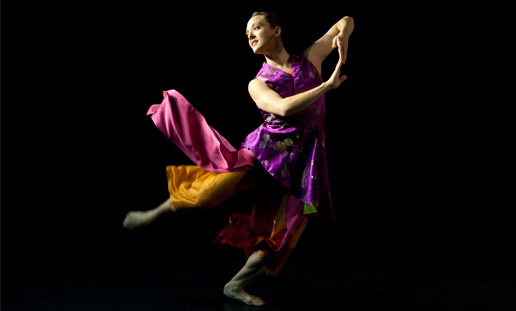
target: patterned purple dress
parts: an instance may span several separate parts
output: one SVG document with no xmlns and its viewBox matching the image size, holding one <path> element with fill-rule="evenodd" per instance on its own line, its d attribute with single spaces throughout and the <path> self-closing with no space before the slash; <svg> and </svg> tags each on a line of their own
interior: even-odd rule
<svg viewBox="0 0 516 311">
<path fill-rule="evenodd" d="M 327 171 L 324 124 L 325 108 L 324 96 L 321 96 L 318 100 L 304 110 L 287 117 L 281 117 L 261 110 L 265 122 L 246 137 L 241 146 L 252 151 L 265 169 L 285 187 L 294 196 L 304 203 L 304 214 L 317 213 L 329 214 L 334 217 Z M 304 56 L 291 56 L 292 75 L 266 63 L 265 62 L 256 76 L 283 97 L 291 96 L 311 89 L 321 84 L 322 79 L 319 73 L 310 61 Z"/>
<path fill-rule="evenodd" d="M 151 106 L 148 111 L 157 127 L 173 142 L 196 164 L 201 168 L 218 174 L 245 171 L 252 177 L 247 181 L 255 186 L 252 214 L 248 215 L 240 212 L 231 215 L 227 226 L 219 232 L 214 241 L 218 243 L 244 249 L 247 256 L 258 250 L 269 275 L 277 275 L 307 224 L 308 214 L 317 214 L 328 215 L 334 220 L 327 169 L 324 127 L 325 106 L 324 95 L 306 109 L 287 117 L 280 117 L 261 110 L 265 122 L 246 137 L 238 150 L 208 124 L 202 115 L 176 90 L 164 91 L 164 99 L 161 104 Z M 322 79 L 316 69 L 305 56 L 291 56 L 291 63 L 293 71 L 291 75 L 265 62 L 256 76 L 283 97 L 291 96 L 311 89 L 321 84 Z M 202 195 L 209 195 L 218 191 L 232 191 L 228 189 L 212 189 Z M 257 162 L 265 169 L 260 168 Z"/>
</svg>

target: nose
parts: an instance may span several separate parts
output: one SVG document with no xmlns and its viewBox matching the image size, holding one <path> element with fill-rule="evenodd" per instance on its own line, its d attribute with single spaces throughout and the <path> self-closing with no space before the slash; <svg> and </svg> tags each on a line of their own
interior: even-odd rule
<svg viewBox="0 0 516 311">
<path fill-rule="evenodd" d="M 255 36 L 253 32 L 251 30 L 248 34 L 248 39 L 251 40 L 255 38 Z"/>
</svg>

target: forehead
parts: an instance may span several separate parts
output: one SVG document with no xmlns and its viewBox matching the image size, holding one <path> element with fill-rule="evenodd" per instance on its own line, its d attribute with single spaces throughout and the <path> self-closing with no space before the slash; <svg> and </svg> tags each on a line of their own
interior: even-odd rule
<svg viewBox="0 0 516 311">
<path fill-rule="evenodd" d="M 247 26 L 246 30 L 249 30 L 252 26 L 253 24 L 258 23 L 262 24 L 267 23 L 266 21 L 266 17 L 263 15 L 258 15 L 250 18 L 247 24 Z"/>
</svg>

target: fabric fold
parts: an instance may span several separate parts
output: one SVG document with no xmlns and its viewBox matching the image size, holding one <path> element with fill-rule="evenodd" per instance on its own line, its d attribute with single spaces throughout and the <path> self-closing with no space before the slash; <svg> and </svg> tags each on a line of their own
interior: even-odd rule
<svg viewBox="0 0 516 311">
<path fill-rule="evenodd" d="M 148 110 L 147 115 L 152 115 L 152 119 L 157 128 L 171 141 L 177 146 L 197 165 L 209 171 L 221 173 L 226 172 L 233 172 L 247 170 L 253 166 L 255 162 L 255 156 L 250 150 L 244 149 L 237 150 L 228 141 L 206 122 L 205 118 L 192 106 L 184 96 L 175 90 L 169 90 L 164 93 L 164 97 L 161 104 L 152 105 Z"/>
<path fill-rule="evenodd" d="M 248 257 L 257 250 L 269 276 L 278 274 L 306 227 L 308 218 L 306 214 L 317 214 L 321 205 L 332 210 L 327 175 L 323 125 L 324 115 L 324 98 L 295 117 L 283 120 L 272 115 L 264 115 L 266 121 L 245 139 L 237 151 L 222 135 L 208 124 L 202 114 L 178 91 L 172 89 L 164 92 L 162 103 L 150 106 L 147 112 L 158 129 L 186 155 L 193 161 L 194 165 L 167 166 L 167 176 L 172 210 L 203 208 L 213 208 L 241 190 L 253 187 L 253 205 L 251 215 L 239 212 L 230 216 L 229 223 L 216 236 L 215 243 L 242 249 Z M 304 91 L 320 83 L 306 59 L 296 58 L 293 62 L 294 80 L 287 83 L 275 74 L 275 69 L 264 65 L 262 79 L 267 81 L 269 86 L 276 86 L 280 95 L 294 95 L 279 92 L 282 88 L 291 87 L 293 93 Z"/>
</svg>

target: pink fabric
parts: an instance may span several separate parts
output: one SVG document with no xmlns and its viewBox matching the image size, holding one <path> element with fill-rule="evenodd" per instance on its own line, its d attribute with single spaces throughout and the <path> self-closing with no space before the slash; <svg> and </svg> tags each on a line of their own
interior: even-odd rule
<svg viewBox="0 0 516 311">
<path fill-rule="evenodd" d="M 152 105 L 148 110 L 147 115 L 152 115 L 152 120 L 160 131 L 176 145 L 197 165 L 207 170 L 219 173 L 241 171 L 249 169 L 254 165 L 256 158 L 252 151 L 245 149 L 236 150 L 229 142 L 214 129 L 208 125 L 205 119 L 188 101 L 185 97 L 175 90 L 169 90 L 164 93 L 164 98 L 161 104 Z"/>
</svg>

